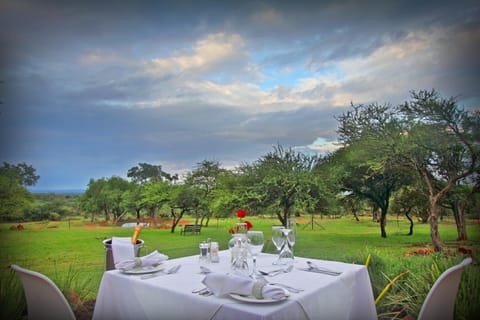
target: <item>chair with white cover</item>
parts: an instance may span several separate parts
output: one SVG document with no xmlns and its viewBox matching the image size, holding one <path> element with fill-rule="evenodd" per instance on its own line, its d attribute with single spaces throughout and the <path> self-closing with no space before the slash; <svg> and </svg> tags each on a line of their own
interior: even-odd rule
<svg viewBox="0 0 480 320">
<path fill-rule="evenodd" d="M 22 282 L 27 305 L 28 319 L 48 319 L 52 320 L 59 319 L 67 319 L 75 320 L 75 316 L 68 302 L 65 297 L 53 281 L 41 273 L 22 268 L 16 265 L 11 265 L 11 267 L 19 276 Z"/>
<path fill-rule="evenodd" d="M 442 319 L 454 319 L 454 312 L 455 302 L 463 270 L 466 266 L 472 263 L 472 258 L 469 257 L 465 259 L 459 264 L 452 267 L 443 272 L 433 285 L 426 297 L 418 316 L 417 320 Z"/>
</svg>

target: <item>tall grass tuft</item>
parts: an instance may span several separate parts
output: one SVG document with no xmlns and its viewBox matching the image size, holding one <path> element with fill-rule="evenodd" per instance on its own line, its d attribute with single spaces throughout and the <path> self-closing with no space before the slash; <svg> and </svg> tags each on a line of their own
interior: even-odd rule
<svg viewBox="0 0 480 320">
<path fill-rule="evenodd" d="M 69 265 L 67 271 L 58 271 L 57 264 L 55 261 L 54 275 L 52 279 L 57 285 L 69 302 L 71 306 L 74 311 L 82 307 L 88 297 L 95 293 L 90 289 L 91 285 L 92 279 L 81 274 L 80 269 L 76 268 L 73 263 Z"/>
<path fill-rule="evenodd" d="M 434 283 L 445 270 L 461 261 L 463 257 L 435 254 L 427 257 L 410 257 L 410 259 L 403 258 L 404 261 L 409 261 L 411 272 L 393 285 L 385 296 L 376 307 L 379 312 L 379 319 L 402 319 L 409 315 L 417 316 L 427 295 Z M 476 267 L 467 267 L 464 271 L 458 293 L 456 306 L 455 319 L 477 319 L 479 314 L 478 298 L 480 290 L 480 270 Z M 390 277 L 384 276 L 389 281 Z"/>
<path fill-rule="evenodd" d="M 27 312 L 27 307 L 22 284 L 20 279 L 14 271 L 9 268 L 1 271 L 0 278 L 0 299 L 1 303 L 0 310 L 0 319 L 7 319 L 14 320 L 26 318 Z M 73 264 L 69 264 L 66 272 L 57 268 L 57 263 L 54 261 L 54 275 L 50 277 L 64 295 L 74 311 L 82 308 L 88 297 L 93 294 L 90 288 L 92 279 L 81 274 L 79 270 Z M 30 269 L 29 265 L 21 265 L 25 268 Z"/>
<path fill-rule="evenodd" d="M 15 272 L 8 267 L 7 267 L 0 271 L 0 319 L 13 319 L 11 320 L 22 319 L 26 314 L 26 305 L 22 285 L 18 277 Z"/>
<path fill-rule="evenodd" d="M 462 280 L 460 284 L 455 309 L 456 307 L 456 319 L 460 320 L 473 319 L 478 319 L 480 312 L 480 302 L 479 298 L 480 292 L 480 268 L 478 264 L 473 264 L 465 268 L 462 276 Z"/>
</svg>

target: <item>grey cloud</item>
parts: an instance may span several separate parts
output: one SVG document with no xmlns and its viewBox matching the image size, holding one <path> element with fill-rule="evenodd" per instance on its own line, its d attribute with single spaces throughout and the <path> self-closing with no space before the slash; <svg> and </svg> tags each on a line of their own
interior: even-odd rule
<svg viewBox="0 0 480 320">
<path fill-rule="evenodd" d="M 478 17 L 479 5 L 474 1 L 268 1 L 73 1 L 23 1 L 0 2 L 0 69 L 1 90 L 0 129 L 3 161 L 32 163 L 42 177 L 38 185 L 84 187 L 90 177 L 121 175 L 138 162 L 155 162 L 176 170 L 185 170 L 207 157 L 231 164 L 256 160 L 278 143 L 288 146 L 307 146 L 319 137 L 330 141 L 335 140 L 337 124 L 333 117 L 344 111 L 350 101 L 357 103 L 376 101 L 396 103 L 408 98 L 408 90 L 438 88 L 445 95 L 460 95 L 468 101 L 478 101 L 479 63 L 475 53 L 479 51 Z M 426 50 L 437 60 L 413 64 L 409 68 L 387 61 L 385 66 L 366 64 L 379 70 L 367 70 L 334 84 L 325 80 L 305 89 L 293 86 L 289 75 L 306 70 L 316 76 L 351 58 L 368 60 L 377 50 L 403 41 L 420 32 L 433 35 L 438 29 L 445 33 L 443 39 Z M 191 58 L 198 42 L 214 34 L 237 35 L 245 45 L 224 59 L 195 69 L 177 71 L 173 69 L 160 73 L 147 72 L 155 59 L 172 59 L 182 54 Z M 274 98 L 284 98 L 276 106 L 284 111 L 250 112 L 263 106 L 258 102 L 269 94 Z M 272 83 L 278 80 L 276 90 L 260 89 L 262 77 L 270 77 Z M 219 85 L 215 89 L 205 88 L 208 84 Z"/>
</svg>

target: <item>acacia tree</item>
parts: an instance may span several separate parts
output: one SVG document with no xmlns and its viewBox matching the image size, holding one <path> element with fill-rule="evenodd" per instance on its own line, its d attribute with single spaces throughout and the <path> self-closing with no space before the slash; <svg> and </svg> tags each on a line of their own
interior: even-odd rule
<svg viewBox="0 0 480 320">
<path fill-rule="evenodd" d="M 336 165 L 340 167 L 338 178 L 344 191 L 352 192 L 359 197 L 371 200 L 381 211 L 380 221 L 381 237 L 387 237 L 386 228 L 386 219 L 392 194 L 406 183 L 407 172 L 403 169 L 397 158 L 394 147 L 400 138 L 401 126 L 392 107 L 388 104 L 382 105 L 374 103 L 369 105 L 352 106 L 353 110 L 346 112 L 338 118 L 340 125 L 338 131 L 343 147 L 335 152 L 334 157 Z"/>
<path fill-rule="evenodd" d="M 469 112 L 460 109 L 455 98 L 444 99 L 435 91 L 429 91 L 411 92 L 412 100 L 400 106 L 399 110 L 405 118 L 404 138 L 400 153 L 405 163 L 411 166 L 418 174 L 426 187 L 430 211 L 430 232 L 435 252 L 442 252 L 442 242 L 438 231 L 439 203 L 458 182 L 466 182 L 467 178 L 479 172 L 480 142 L 480 111 Z M 465 228 L 464 233 L 466 240 L 467 236 Z"/>
<path fill-rule="evenodd" d="M 170 184 L 178 179 L 178 175 L 172 175 L 162 170 L 162 166 L 145 163 L 139 163 L 138 166 L 133 167 L 128 170 L 127 175 L 137 186 L 136 188 L 131 188 L 126 195 L 127 202 L 126 205 L 135 210 L 137 217 L 137 224 L 139 223 L 140 213 L 142 209 L 147 209 L 149 214 L 153 219 L 153 223 L 157 224 L 157 216 L 159 208 L 164 204 L 169 201 L 168 188 Z"/>
<path fill-rule="evenodd" d="M 300 153 L 291 148 L 285 149 L 279 145 L 274 147 L 274 150 L 262 157 L 254 163 L 253 177 L 260 181 L 255 187 L 255 193 L 260 196 L 261 200 L 266 204 L 277 208 L 276 214 L 282 225 L 286 226 L 291 213 L 294 206 L 302 203 L 311 202 L 319 194 L 312 194 L 317 190 L 316 179 L 312 172 L 318 160 L 318 156 L 311 156 Z"/>
<path fill-rule="evenodd" d="M 426 223 L 424 212 L 428 207 L 426 204 L 426 197 L 415 188 L 411 186 L 403 186 L 395 195 L 394 202 L 392 207 L 392 211 L 397 213 L 397 215 L 404 214 L 410 223 L 408 235 L 413 235 L 414 223 L 411 215 L 416 214 L 419 220 Z"/>
<path fill-rule="evenodd" d="M 145 208 L 145 204 L 143 200 L 143 184 L 139 184 L 132 181 L 129 188 L 125 192 L 123 196 L 123 205 L 129 210 L 135 212 L 138 225 L 141 213 L 141 211 Z"/>
<path fill-rule="evenodd" d="M 35 185 L 37 181 L 40 177 L 35 174 L 35 169 L 30 165 L 23 163 L 21 163 L 14 165 L 4 162 L 3 165 L 0 169 L 0 220 L 9 220 L 18 219 L 22 217 L 25 209 L 30 208 L 33 201 L 33 197 L 26 187 Z"/>
<path fill-rule="evenodd" d="M 103 178 L 96 180 L 91 178 L 85 191 L 80 198 L 80 207 L 87 212 L 91 213 L 91 221 L 93 222 L 97 213 L 103 212 L 105 220 L 108 221 L 110 220 L 110 212 L 109 207 L 108 200 L 104 191 L 107 181 L 105 178 Z"/>
<path fill-rule="evenodd" d="M 202 196 L 200 190 L 191 186 L 184 184 L 179 185 L 174 185 L 169 187 L 170 193 L 170 198 L 168 202 L 171 210 L 171 215 L 173 219 L 171 229 L 171 233 L 174 233 L 177 226 L 181 220 L 184 214 L 191 211 L 196 211 L 199 205 Z"/>
<path fill-rule="evenodd" d="M 204 224 L 204 219 L 206 218 L 205 226 L 208 226 L 209 221 L 211 214 L 211 207 L 210 205 L 213 199 L 213 191 L 216 189 L 219 176 L 226 172 L 226 169 L 222 168 L 220 162 L 208 160 L 205 160 L 197 164 L 196 168 L 191 172 L 188 175 L 185 183 L 201 191 L 202 195 L 200 202 L 195 211 L 196 220 L 195 224 L 198 224 L 199 216 L 199 208 L 201 211 L 201 220 L 200 224 Z"/>
<path fill-rule="evenodd" d="M 465 185 L 455 185 L 445 196 L 445 197 L 440 203 L 441 206 L 445 208 L 450 209 L 453 213 L 456 222 L 457 230 L 457 240 L 467 240 L 466 228 L 465 223 L 465 216 L 466 210 L 471 209 L 472 191 L 472 187 Z"/>
<path fill-rule="evenodd" d="M 131 178 L 134 182 L 139 183 L 144 183 L 148 182 L 161 180 L 162 181 L 171 181 L 179 177 L 173 176 L 166 172 L 162 170 L 162 165 L 154 165 L 146 163 L 138 163 L 140 164 L 129 169 L 127 173 L 127 177 Z"/>
<path fill-rule="evenodd" d="M 170 195 L 169 190 L 170 185 L 166 182 L 159 180 L 149 182 L 143 185 L 142 191 L 142 195 L 141 206 L 146 208 L 149 210 L 149 214 L 152 219 L 154 224 L 157 222 L 158 210 L 171 199 Z"/>
<path fill-rule="evenodd" d="M 104 190 L 108 203 L 110 207 L 110 211 L 113 215 L 114 221 L 115 224 L 122 219 L 122 218 L 127 212 L 128 207 L 125 200 L 125 196 L 130 189 L 131 185 L 128 181 L 120 177 L 112 176 L 107 180 L 106 187 Z"/>
<path fill-rule="evenodd" d="M 110 221 L 113 214 L 114 223 L 118 222 L 126 212 L 126 205 L 124 199 L 125 192 L 130 188 L 129 182 L 121 177 L 113 176 L 109 178 L 91 179 L 90 180 L 86 190 L 80 199 L 80 206 L 86 211 L 90 213 L 92 222 L 94 221 L 95 214 L 99 212 L 103 212 L 106 221 Z"/>
</svg>

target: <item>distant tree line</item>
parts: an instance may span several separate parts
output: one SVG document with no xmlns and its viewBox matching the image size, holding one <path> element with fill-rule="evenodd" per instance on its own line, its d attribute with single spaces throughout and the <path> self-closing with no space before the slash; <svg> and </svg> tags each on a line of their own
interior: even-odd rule
<svg viewBox="0 0 480 320">
<path fill-rule="evenodd" d="M 480 206 L 480 114 L 479 110 L 467 111 L 459 108 L 456 98 L 443 99 L 435 90 L 412 92 L 410 100 L 398 106 L 387 104 L 352 105 L 350 110 L 337 117 L 339 149 L 325 156 L 304 154 L 291 147 L 277 146 L 251 164 L 244 163 L 233 169 L 224 169 L 219 161 L 203 160 L 181 180 L 178 175 L 165 172 L 160 165 L 141 163 L 128 170 L 126 179 L 115 176 L 109 178 L 91 179 L 86 190 L 78 200 L 79 209 L 94 219 L 99 218 L 116 223 L 129 214 L 134 214 L 137 219 L 144 217 L 156 218 L 160 215 L 168 215 L 172 220 L 172 233 L 185 214 L 195 217 L 195 223 L 208 226 L 210 219 L 231 216 L 240 208 L 248 210 L 250 215 L 274 214 L 284 226 L 292 214 L 351 215 L 357 216 L 368 211 L 379 224 L 381 237 L 387 237 L 386 227 L 388 213 L 405 215 L 410 222 L 409 234 L 413 234 L 414 218 L 423 223 L 430 223 L 432 243 L 436 251 L 443 251 L 438 229 L 438 221 L 446 212 L 454 216 L 459 240 L 467 240 L 466 213 L 478 218 Z M 0 173 L 0 202 L 7 203 L 12 194 L 6 191 L 8 181 L 18 188 L 37 180 L 33 168 L 22 164 L 23 171 L 5 163 Z M 22 212 L 31 200 L 26 190 L 22 188 L 23 205 L 1 207 L 0 217 L 4 220 L 22 218 Z M 16 176 L 8 170 L 17 171 L 17 177 L 10 181 L 8 175 Z M 29 174 L 24 177 L 26 167 Z"/>
</svg>

